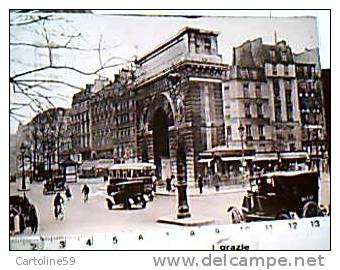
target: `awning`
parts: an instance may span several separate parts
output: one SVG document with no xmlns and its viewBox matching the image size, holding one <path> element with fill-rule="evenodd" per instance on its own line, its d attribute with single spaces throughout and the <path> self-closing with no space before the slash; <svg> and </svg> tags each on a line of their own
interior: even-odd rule
<svg viewBox="0 0 340 270">
<path fill-rule="evenodd" d="M 221 160 L 224 161 L 240 161 L 241 163 L 242 159 L 247 160 L 252 160 L 255 158 L 252 156 L 244 156 L 243 158 L 241 157 L 221 157 Z"/>
<path fill-rule="evenodd" d="M 142 162 L 140 163 L 128 163 L 114 164 L 109 167 L 109 170 L 152 170 L 156 169 L 156 166 L 152 163 Z"/>
<path fill-rule="evenodd" d="M 93 170 L 97 162 L 98 161 L 84 161 L 82 165 L 81 165 L 79 169 L 84 171 L 89 170 Z"/>
<path fill-rule="evenodd" d="M 257 153 L 255 156 L 254 161 L 267 161 L 278 160 L 278 158 L 277 153 Z"/>
<path fill-rule="evenodd" d="M 212 161 L 214 159 L 210 158 L 208 159 L 202 159 L 198 160 L 198 163 L 208 163 Z"/>
<path fill-rule="evenodd" d="M 308 158 L 308 154 L 305 152 L 290 152 L 286 153 L 280 153 L 280 155 L 281 159 L 306 159 Z"/>
<path fill-rule="evenodd" d="M 109 169 L 113 164 L 114 166 L 114 160 L 112 159 L 101 159 L 103 160 L 98 160 L 97 164 L 95 166 L 96 169 Z"/>
</svg>

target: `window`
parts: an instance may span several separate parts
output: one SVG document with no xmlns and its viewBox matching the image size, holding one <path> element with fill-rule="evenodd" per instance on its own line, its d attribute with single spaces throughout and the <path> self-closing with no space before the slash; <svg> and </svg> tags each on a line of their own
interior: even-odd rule
<svg viewBox="0 0 340 270">
<path fill-rule="evenodd" d="M 245 113 L 245 117 L 247 118 L 251 118 L 250 105 L 249 103 L 245 103 L 244 105 Z"/>
<path fill-rule="evenodd" d="M 246 140 L 252 140 L 251 125 L 246 125 Z"/>
<path fill-rule="evenodd" d="M 262 104 L 257 104 L 257 112 L 258 118 L 263 118 Z"/>
<path fill-rule="evenodd" d="M 279 99 L 280 97 L 280 92 L 279 81 L 277 80 L 273 80 L 273 86 L 274 94 L 275 98 Z"/>
<path fill-rule="evenodd" d="M 289 75 L 289 67 L 285 65 L 284 68 L 284 73 L 285 75 Z"/>
<path fill-rule="evenodd" d="M 286 94 L 286 100 L 287 104 L 291 104 L 292 102 L 292 91 L 288 89 L 287 88 L 285 92 Z"/>
<path fill-rule="evenodd" d="M 275 120 L 280 122 L 282 121 L 281 108 L 281 104 L 277 104 L 279 105 L 275 105 Z"/>
<path fill-rule="evenodd" d="M 261 84 L 256 84 L 255 89 L 256 93 L 256 97 L 259 98 L 261 98 Z"/>
<path fill-rule="evenodd" d="M 282 51 L 281 56 L 281 58 L 283 62 L 287 62 L 288 58 L 287 60 L 287 52 L 286 51 Z"/>
<path fill-rule="evenodd" d="M 211 39 L 209 38 L 205 38 L 204 41 L 204 46 L 205 50 L 210 52 L 211 48 Z"/>
<path fill-rule="evenodd" d="M 232 135 L 232 131 L 231 126 L 227 126 L 227 136 L 231 136 Z"/>
<path fill-rule="evenodd" d="M 243 84 L 243 92 L 244 98 L 249 98 L 249 87 L 248 83 L 244 83 L 246 84 Z"/>
<path fill-rule="evenodd" d="M 258 125 L 258 130 L 259 140 L 265 140 L 264 131 L 264 126 L 262 125 Z"/>
<path fill-rule="evenodd" d="M 294 121 L 293 116 L 293 109 L 292 105 L 287 105 L 287 120 L 290 121 Z"/>
<path fill-rule="evenodd" d="M 275 65 L 273 65 L 272 68 L 273 75 L 277 75 L 277 66 Z"/>
</svg>

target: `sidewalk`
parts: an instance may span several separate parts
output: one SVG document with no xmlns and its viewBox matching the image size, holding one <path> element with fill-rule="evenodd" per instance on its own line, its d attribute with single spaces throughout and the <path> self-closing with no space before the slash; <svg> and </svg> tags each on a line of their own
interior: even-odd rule
<svg viewBox="0 0 340 270">
<path fill-rule="evenodd" d="M 235 193 L 242 192 L 246 190 L 247 186 L 243 187 L 240 185 L 233 185 L 231 186 L 224 186 L 220 187 L 220 190 L 218 191 L 213 187 L 207 187 L 203 188 L 203 193 L 201 194 L 199 193 L 199 189 L 196 187 L 189 187 L 187 188 L 187 192 L 188 196 L 195 197 L 200 197 L 214 195 L 222 194 Z M 177 192 L 177 190 L 176 190 L 169 192 L 164 189 L 166 188 L 158 188 L 155 194 L 155 195 L 160 196 L 176 196 Z"/>
</svg>

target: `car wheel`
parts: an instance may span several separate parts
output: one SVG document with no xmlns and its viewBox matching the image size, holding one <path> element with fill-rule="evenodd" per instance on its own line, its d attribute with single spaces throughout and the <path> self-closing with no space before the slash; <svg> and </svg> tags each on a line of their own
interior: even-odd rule
<svg viewBox="0 0 340 270">
<path fill-rule="evenodd" d="M 314 217 L 318 216 L 318 207 L 316 203 L 311 201 L 309 202 L 308 202 L 304 205 L 303 210 L 302 216 L 307 218 L 310 217 Z"/>
<path fill-rule="evenodd" d="M 142 208 L 145 208 L 147 203 L 146 201 L 142 196 L 141 200 L 141 204 Z"/>
<path fill-rule="evenodd" d="M 278 214 L 276 218 L 278 220 L 284 220 L 291 219 L 290 215 L 289 214 L 289 213 L 282 212 Z"/>
<path fill-rule="evenodd" d="M 111 200 L 110 199 L 106 199 L 107 202 L 107 206 L 109 210 L 112 210 L 113 206 L 113 204 Z"/>
</svg>

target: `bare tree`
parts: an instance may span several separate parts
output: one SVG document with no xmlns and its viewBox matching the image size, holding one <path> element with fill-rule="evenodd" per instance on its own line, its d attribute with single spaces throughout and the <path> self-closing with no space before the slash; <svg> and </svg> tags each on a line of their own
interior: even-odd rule
<svg viewBox="0 0 340 270">
<path fill-rule="evenodd" d="M 68 88 L 72 93 L 76 90 L 81 90 L 84 85 L 78 85 L 70 75 L 75 76 L 84 76 L 92 78 L 104 77 L 103 73 L 109 69 L 113 69 L 133 61 L 116 56 L 110 54 L 116 46 L 119 46 L 119 42 L 108 47 L 104 47 L 103 36 L 100 37 L 96 45 L 91 47 L 86 46 L 89 42 L 83 34 L 73 26 L 72 22 L 61 15 L 52 13 L 42 14 L 31 11 L 23 13 L 19 11 L 13 11 L 10 17 L 10 50 L 11 54 L 10 63 L 10 89 L 11 93 L 10 110 L 10 117 L 20 122 L 27 116 L 27 109 L 36 114 L 54 106 L 57 99 L 65 100 L 69 99 L 70 95 L 65 95 L 60 89 Z M 86 69 L 83 67 L 67 61 L 69 56 L 76 55 L 81 57 L 94 59 L 97 63 L 95 69 Z"/>
</svg>

